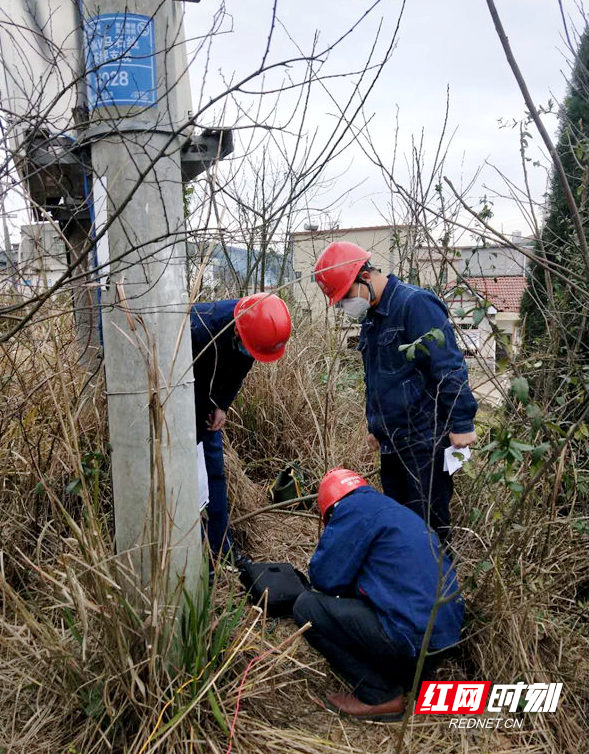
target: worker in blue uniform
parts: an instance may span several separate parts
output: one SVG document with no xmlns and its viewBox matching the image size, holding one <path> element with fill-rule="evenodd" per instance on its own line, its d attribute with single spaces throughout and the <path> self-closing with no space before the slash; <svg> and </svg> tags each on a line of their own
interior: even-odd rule
<svg viewBox="0 0 589 754">
<path fill-rule="evenodd" d="M 424 671 L 429 674 L 440 660 L 440 654 L 459 641 L 464 609 L 453 566 L 436 533 L 413 511 L 369 486 L 361 476 L 347 469 L 337 468 L 328 472 L 320 483 L 318 502 L 325 528 L 309 566 L 309 578 L 315 590 L 302 593 L 294 604 L 293 614 L 298 625 L 312 624 L 304 635 L 312 646 L 322 653 L 336 672 L 352 686 L 353 693 L 332 694 L 326 698 L 328 706 L 338 712 L 361 719 L 387 721 L 398 719 L 403 715 L 407 690 L 412 688 L 418 659 L 431 616 L 433 624 Z"/>
<path fill-rule="evenodd" d="M 291 330 L 291 319 L 286 303 L 274 294 L 259 293 L 236 300 L 226 300 L 209 303 L 196 303 L 191 310 L 191 331 L 196 409 L 197 441 L 203 443 L 209 490 L 207 535 L 211 552 L 214 557 L 227 554 L 234 546 L 233 539 L 228 520 L 227 486 L 224 465 L 222 431 L 226 421 L 227 413 L 254 361 L 270 362 L 282 358 Z"/>
<path fill-rule="evenodd" d="M 385 276 L 369 264 L 371 253 L 352 243 L 335 241 L 322 252 L 315 267 L 315 279 L 332 305 L 338 305 L 353 319 L 362 323 L 359 344 L 364 366 L 366 393 L 366 413 L 369 446 L 381 453 L 381 482 L 384 493 L 414 510 L 435 528 L 442 541 L 447 541 L 450 533 L 449 505 L 453 490 L 452 476 L 444 471 L 444 451 L 451 445 L 458 449 L 467 447 L 476 441 L 474 422 L 477 404 L 469 387 L 466 363 L 458 347 L 445 304 L 432 292 L 400 281 L 395 275 Z"/>
</svg>

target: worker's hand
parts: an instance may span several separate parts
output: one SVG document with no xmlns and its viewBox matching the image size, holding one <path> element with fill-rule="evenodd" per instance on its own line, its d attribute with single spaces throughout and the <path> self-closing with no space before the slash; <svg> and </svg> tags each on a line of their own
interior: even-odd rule
<svg viewBox="0 0 589 754">
<path fill-rule="evenodd" d="M 376 437 L 371 433 L 369 433 L 367 439 L 367 443 L 368 445 L 371 450 L 379 451 L 380 449 L 380 444 Z"/>
<path fill-rule="evenodd" d="M 465 433 L 457 433 L 449 432 L 449 439 L 452 445 L 457 448 L 464 448 L 476 442 L 476 431 Z"/>
<path fill-rule="evenodd" d="M 225 411 L 217 407 L 210 415 L 207 424 L 209 430 L 214 431 L 221 430 L 225 426 L 227 415 Z"/>
</svg>

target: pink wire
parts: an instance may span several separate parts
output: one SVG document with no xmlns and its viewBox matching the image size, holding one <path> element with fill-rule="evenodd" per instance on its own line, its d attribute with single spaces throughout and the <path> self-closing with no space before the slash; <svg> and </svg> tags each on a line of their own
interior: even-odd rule
<svg viewBox="0 0 589 754">
<path fill-rule="evenodd" d="M 253 658 L 248 664 L 243 674 L 238 691 L 235 710 L 229 736 L 229 745 L 226 754 L 230 754 L 232 750 L 232 746 L 234 734 L 240 707 L 240 701 L 247 676 L 252 666 L 258 661 L 275 651 L 275 648 L 272 648 Z"/>
</svg>

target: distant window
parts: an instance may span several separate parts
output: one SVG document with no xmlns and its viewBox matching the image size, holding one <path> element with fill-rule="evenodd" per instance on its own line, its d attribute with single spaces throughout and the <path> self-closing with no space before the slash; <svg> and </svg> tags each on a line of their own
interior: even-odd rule
<svg viewBox="0 0 589 754">
<path fill-rule="evenodd" d="M 297 280 L 301 280 L 302 276 L 302 272 L 300 271 L 295 271 L 295 279 Z"/>
<path fill-rule="evenodd" d="M 466 357 L 475 357 L 479 351 L 481 339 L 480 330 L 471 323 L 459 323 L 458 326 L 460 330 L 459 346 Z"/>
</svg>

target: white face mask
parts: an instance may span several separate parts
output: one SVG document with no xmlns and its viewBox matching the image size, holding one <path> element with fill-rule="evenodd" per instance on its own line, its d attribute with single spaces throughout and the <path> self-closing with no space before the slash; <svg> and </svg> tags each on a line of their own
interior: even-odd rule
<svg viewBox="0 0 589 754">
<path fill-rule="evenodd" d="M 362 322 L 365 318 L 370 307 L 370 302 L 366 299 L 360 296 L 342 299 L 340 302 L 343 310 L 348 317 L 358 322 Z"/>
</svg>

